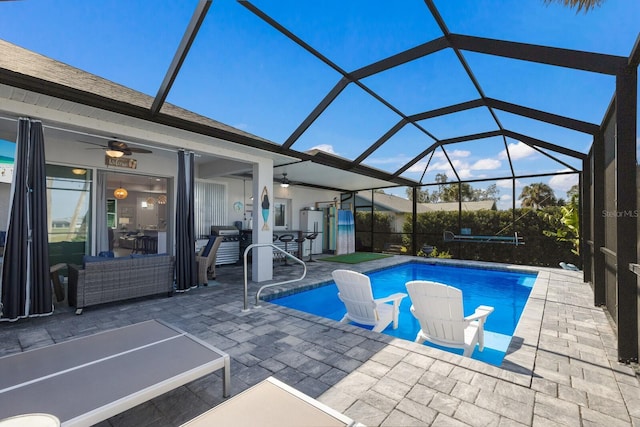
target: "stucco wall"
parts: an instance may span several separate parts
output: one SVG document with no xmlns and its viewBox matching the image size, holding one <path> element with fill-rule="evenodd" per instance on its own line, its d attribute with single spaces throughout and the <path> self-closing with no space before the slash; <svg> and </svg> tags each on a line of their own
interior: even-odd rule
<svg viewBox="0 0 640 427">
<path fill-rule="evenodd" d="M 274 191 L 274 199 L 286 199 L 290 200 L 290 224 L 288 229 L 295 230 L 299 229 L 299 213 L 302 208 L 307 207 L 315 207 L 317 202 L 325 202 L 325 204 L 339 198 L 340 193 L 333 191 L 312 189 L 292 185 L 287 188 L 283 188 L 274 182 L 273 193 Z M 233 225 L 234 221 L 244 221 L 244 228 L 247 228 L 247 222 L 243 211 L 252 209 L 253 202 L 251 198 L 252 181 L 248 180 L 244 182 L 240 179 L 225 179 L 228 183 L 229 217 L 229 225 Z M 238 201 L 242 202 L 244 209 L 237 213 L 233 208 L 233 204 Z"/>
</svg>

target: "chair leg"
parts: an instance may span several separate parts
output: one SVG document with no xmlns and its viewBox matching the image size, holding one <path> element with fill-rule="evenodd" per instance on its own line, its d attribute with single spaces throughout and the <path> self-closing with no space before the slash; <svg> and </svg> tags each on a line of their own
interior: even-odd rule
<svg viewBox="0 0 640 427">
<path fill-rule="evenodd" d="M 285 254 L 283 254 L 284 258 L 284 266 L 290 266 L 293 264 L 289 264 L 288 261 L 288 256 Z M 288 252 L 288 242 L 285 242 L 285 252 L 289 253 Z"/>
<path fill-rule="evenodd" d="M 309 240 L 309 258 L 307 262 L 315 262 L 312 257 L 313 244 L 313 240 Z"/>
<path fill-rule="evenodd" d="M 385 330 L 388 325 L 388 323 L 386 324 L 379 323 L 371 330 L 374 332 L 381 332 Z"/>
<path fill-rule="evenodd" d="M 58 302 L 62 302 L 65 298 L 65 292 L 62 284 L 60 280 L 59 270 L 66 268 L 66 264 L 60 263 L 50 267 L 50 278 L 52 282 L 54 291 Z"/>
</svg>

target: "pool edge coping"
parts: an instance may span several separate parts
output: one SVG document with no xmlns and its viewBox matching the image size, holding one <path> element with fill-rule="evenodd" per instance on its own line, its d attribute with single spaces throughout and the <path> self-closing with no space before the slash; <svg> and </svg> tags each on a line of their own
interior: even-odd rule
<svg viewBox="0 0 640 427">
<path fill-rule="evenodd" d="M 542 315 L 546 301 L 549 282 L 554 269 L 547 267 L 528 266 L 480 261 L 431 258 L 403 256 L 399 257 L 385 258 L 393 261 L 385 265 L 361 269 L 362 273 L 370 273 L 412 262 L 447 265 L 465 268 L 487 269 L 522 273 L 537 274 L 535 281 L 511 340 L 501 365 L 497 366 L 442 350 L 421 345 L 409 341 L 394 337 L 389 344 L 398 347 L 425 354 L 424 348 L 438 352 L 438 359 L 485 374 L 510 381 L 528 387 L 532 384 L 535 361 L 542 324 Z M 274 288 L 272 293 L 263 296 L 263 301 L 270 303 L 273 299 L 316 288 L 329 284 L 333 280 L 329 279 L 281 290 Z M 343 326 L 358 327 L 331 321 Z"/>
</svg>

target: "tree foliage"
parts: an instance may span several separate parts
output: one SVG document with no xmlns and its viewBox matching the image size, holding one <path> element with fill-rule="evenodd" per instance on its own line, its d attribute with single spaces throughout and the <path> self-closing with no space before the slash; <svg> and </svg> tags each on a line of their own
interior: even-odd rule
<svg viewBox="0 0 640 427">
<path fill-rule="evenodd" d="M 431 201 L 430 198 L 430 194 L 428 189 L 423 187 L 418 187 L 416 190 L 417 199 L 416 202 L 419 203 L 428 203 Z M 409 187 L 406 190 L 406 194 L 409 200 L 413 200 L 413 188 Z"/>
<path fill-rule="evenodd" d="M 524 187 L 518 199 L 522 200 L 521 205 L 524 208 L 531 208 L 534 210 L 549 206 L 557 206 L 557 201 L 553 189 L 543 182 L 530 184 Z"/>
<path fill-rule="evenodd" d="M 604 3 L 605 0 L 543 0 L 547 4 L 556 3 L 560 3 L 564 5 L 571 8 L 576 8 L 576 14 L 582 10 L 586 13 L 590 10 L 600 6 Z"/>
<path fill-rule="evenodd" d="M 555 237 L 558 241 L 569 242 L 573 245 L 572 252 L 579 256 L 580 242 L 580 228 L 578 195 L 574 194 L 567 205 L 560 207 L 560 215 L 555 216 L 549 213 L 545 213 L 546 220 L 551 224 L 555 224 L 556 231 L 543 230 L 544 236 Z"/>
<path fill-rule="evenodd" d="M 485 189 L 474 188 L 468 183 L 449 182 L 446 174 L 437 174 L 435 179 L 438 184 L 437 189 L 430 193 L 428 189 L 424 188 L 417 188 L 417 203 L 431 203 L 446 202 L 469 201 L 498 200 L 499 196 L 499 190 L 496 184 L 491 184 Z M 409 200 L 413 200 L 413 192 L 410 187 L 405 190 Z"/>
<path fill-rule="evenodd" d="M 575 184 L 566 192 L 567 198 L 567 199 L 571 200 L 574 196 L 579 197 L 579 186 L 576 184 Z"/>
</svg>

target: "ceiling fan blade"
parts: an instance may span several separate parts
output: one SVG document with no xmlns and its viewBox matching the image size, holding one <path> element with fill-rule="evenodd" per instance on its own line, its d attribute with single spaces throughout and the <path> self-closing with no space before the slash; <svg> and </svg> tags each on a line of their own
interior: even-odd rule
<svg viewBox="0 0 640 427">
<path fill-rule="evenodd" d="M 152 153 L 152 151 L 147 149 L 132 147 L 128 147 L 128 150 L 132 152 L 139 153 Z"/>
<path fill-rule="evenodd" d="M 78 142 L 79 142 L 96 146 L 97 147 L 101 148 L 103 149 L 108 147 L 103 144 L 98 143 L 82 140 L 78 140 Z M 94 149 L 94 148 L 86 148 L 89 149 Z"/>
</svg>

